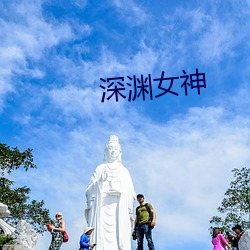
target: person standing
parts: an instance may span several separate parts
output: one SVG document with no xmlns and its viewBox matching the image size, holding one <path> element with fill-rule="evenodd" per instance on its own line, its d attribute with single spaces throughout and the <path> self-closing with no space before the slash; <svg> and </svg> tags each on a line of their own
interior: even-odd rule
<svg viewBox="0 0 250 250">
<path fill-rule="evenodd" d="M 223 235 L 224 234 L 221 234 L 220 228 L 216 227 L 214 229 L 213 227 L 212 243 L 214 247 L 213 246 L 213 250 L 223 250 L 227 249 L 224 247 L 226 246 L 230 249 L 232 250 L 232 248 L 228 242 L 226 240 Z"/>
<path fill-rule="evenodd" d="M 152 229 L 154 228 L 156 221 L 156 214 L 154 210 L 152 205 L 149 203 L 145 203 L 143 194 L 138 194 L 137 197 L 137 201 L 139 202 L 139 206 L 136 209 L 136 216 L 134 224 L 134 228 L 133 235 L 136 235 L 137 239 L 138 246 L 137 250 L 143 250 L 143 245 L 144 235 L 145 235 L 148 245 L 149 250 L 155 250 L 153 241 L 152 236 Z"/>
<path fill-rule="evenodd" d="M 49 249 L 50 250 L 60 250 L 61 244 L 62 246 L 63 238 L 63 234 L 62 234 L 66 229 L 65 222 L 62 220 L 63 216 L 61 212 L 57 212 L 55 216 L 56 220 L 56 222 L 54 226 L 52 224 L 50 231 L 52 235 L 52 238 L 51 243 Z"/>
<path fill-rule="evenodd" d="M 87 250 L 92 249 L 94 248 L 96 244 L 94 243 L 95 244 L 90 244 L 90 236 L 92 232 L 95 229 L 92 227 L 86 227 L 84 231 L 84 232 L 80 238 L 80 249 L 78 250 Z"/>
</svg>

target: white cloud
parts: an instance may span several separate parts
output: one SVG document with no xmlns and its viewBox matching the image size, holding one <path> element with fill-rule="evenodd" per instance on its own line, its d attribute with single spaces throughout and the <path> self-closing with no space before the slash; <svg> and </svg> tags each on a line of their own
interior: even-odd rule
<svg viewBox="0 0 250 250">
<path fill-rule="evenodd" d="M 99 82 L 101 77 L 104 78 L 109 77 L 113 77 L 117 76 L 117 74 L 121 75 L 125 74 L 128 69 L 128 65 L 119 61 L 115 55 L 105 47 L 102 47 L 100 56 L 97 61 L 91 62 L 93 61 L 82 61 L 82 66 L 83 66 L 82 70 L 84 75 L 84 78 L 85 82 L 89 84 L 97 81 Z"/>
<path fill-rule="evenodd" d="M 246 25 L 241 23 L 237 18 L 228 16 L 224 12 L 223 15 L 220 11 L 225 11 L 226 6 L 213 7 L 206 3 L 188 8 L 177 8 L 173 14 L 166 11 L 164 18 L 157 18 L 152 21 L 151 28 L 146 30 L 147 43 L 149 47 L 157 48 L 158 56 L 158 65 L 161 64 L 171 70 L 173 65 L 177 68 L 184 64 L 188 61 L 193 64 L 193 62 L 205 65 L 213 64 L 229 58 L 236 57 L 238 47 L 248 36 Z M 237 14 L 242 13 L 237 8 Z"/>
<path fill-rule="evenodd" d="M 42 15 L 42 10 L 40 4 L 35 3 L 31 4 L 27 4 L 26 2 L 22 2 L 14 6 L 10 6 L 9 10 L 12 14 L 10 20 L 1 20 L 2 32 L 2 37 L 3 41 L 2 46 L 9 46 L 13 45 L 16 46 L 22 50 L 26 57 L 39 58 L 42 54 L 46 48 L 56 45 L 61 40 L 68 39 L 73 36 L 70 28 L 67 24 L 63 24 L 59 25 L 55 23 L 51 20 L 47 22 Z M 15 18 L 18 18 L 18 22 L 16 22 Z"/>
<path fill-rule="evenodd" d="M 87 0 L 74 0 L 74 4 L 80 8 L 80 9 L 84 9 L 85 8 L 87 4 Z"/>
<path fill-rule="evenodd" d="M 250 84 L 247 82 L 243 82 L 240 87 L 236 90 L 234 94 L 233 93 L 230 99 L 230 103 L 232 107 L 232 108 L 237 109 L 240 113 L 246 111 L 244 112 L 248 112 L 248 108 L 250 104 L 250 87 L 249 89 Z"/>
<path fill-rule="evenodd" d="M 212 21 L 211 25 L 203 35 L 202 35 L 197 43 L 198 47 L 199 53 L 203 58 L 204 61 L 209 62 L 213 61 L 214 60 L 219 60 L 223 57 L 225 56 L 232 55 L 233 50 L 232 50 L 235 45 L 237 41 L 234 34 L 235 33 L 235 29 L 233 25 L 231 24 L 223 24 L 218 21 Z"/>
<path fill-rule="evenodd" d="M 105 120 L 105 116 L 107 118 L 111 116 L 115 113 L 117 113 L 121 115 L 124 114 L 124 110 L 122 108 L 122 102 L 116 103 L 114 100 L 108 103 L 102 103 L 101 101 L 102 97 L 102 93 L 101 89 L 94 90 L 90 88 L 86 88 L 76 87 L 72 85 L 61 89 L 55 89 L 48 92 L 48 96 L 51 100 L 53 107 L 60 110 L 65 115 L 69 118 L 78 117 L 83 118 L 86 120 L 91 119 L 96 120 L 96 115 L 98 118 L 98 114 L 102 114 Z M 110 105 L 114 106 L 111 108 L 110 107 Z"/>
<path fill-rule="evenodd" d="M 158 54 L 154 49 L 147 47 L 143 41 L 140 42 L 140 50 L 135 53 L 128 56 L 126 55 L 119 59 L 114 53 L 105 47 L 102 47 L 100 56 L 97 61 L 91 62 L 93 61 L 82 61 L 82 67 L 79 68 L 79 70 L 82 74 L 83 82 L 88 85 L 98 82 L 97 87 L 101 84 L 100 78 L 116 77 L 121 76 L 130 76 L 144 74 L 151 74 L 157 62 Z"/>
<path fill-rule="evenodd" d="M 122 17 L 124 21 L 129 23 L 132 26 L 142 25 L 147 19 L 148 18 L 148 14 L 143 10 L 143 6 L 142 4 L 140 5 L 136 4 L 133 0 L 113 0 L 113 4 L 114 4 L 118 12 L 120 17 Z"/>
<path fill-rule="evenodd" d="M 46 49 L 53 47 L 63 40 L 71 38 L 73 34 L 68 24 L 57 24 L 52 22 L 54 21 L 49 22 L 43 18 L 40 4 L 38 2 L 28 3 L 24 1 L 14 4 L 10 3 L 4 6 L 2 12 L 11 13 L 8 18 L 4 18 L 0 19 L 1 29 L 0 37 L 1 41 L 0 52 L 0 81 L 1 85 L 0 94 L 2 96 L 10 91 L 15 91 L 13 85 L 18 84 L 11 81 L 15 74 L 24 75 L 30 74 L 32 77 L 39 78 L 44 77 L 44 72 L 35 66 L 30 66 L 28 60 L 32 59 L 34 64 L 37 60 L 41 58 Z"/>
</svg>

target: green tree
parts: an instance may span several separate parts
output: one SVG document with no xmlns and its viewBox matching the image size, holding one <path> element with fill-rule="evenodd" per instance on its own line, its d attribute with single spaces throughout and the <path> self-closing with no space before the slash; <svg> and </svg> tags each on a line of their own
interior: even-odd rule
<svg viewBox="0 0 250 250">
<path fill-rule="evenodd" d="M 210 221 L 211 224 L 220 227 L 224 231 L 230 231 L 233 225 L 238 224 L 242 226 L 242 227 L 246 229 L 250 220 L 250 168 L 243 167 L 242 169 L 233 169 L 232 171 L 234 174 L 234 180 L 230 184 L 230 188 L 225 192 L 223 200 L 221 204 L 216 210 L 223 215 L 222 217 L 218 216 L 213 216 Z"/>
<path fill-rule="evenodd" d="M 15 226 L 19 220 L 23 219 L 30 223 L 33 227 L 38 233 L 42 233 L 46 230 L 45 225 L 53 220 L 50 217 L 48 209 L 44 208 L 44 201 L 30 200 L 29 195 L 31 189 L 26 186 L 21 187 L 17 188 L 14 188 L 14 182 L 6 178 L 6 175 L 10 175 L 12 171 L 22 168 L 24 168 L 26 172 L 28 169 L 37 168 L 33 161 L 32 149 L 28 149 L 22 152 L 16 147 L 15 148 L 11 148 L 5 144 L 0 144 L 0 202 L 6 204 L 11 212 L 11 216 L 4 219 L 13 226 Z"/>
</svg>

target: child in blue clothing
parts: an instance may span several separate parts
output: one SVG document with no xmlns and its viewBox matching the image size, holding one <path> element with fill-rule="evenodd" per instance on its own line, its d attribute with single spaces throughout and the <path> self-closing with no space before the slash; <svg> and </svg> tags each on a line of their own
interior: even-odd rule
<svg viewBox="0 0 250 250">
<path fill-rule="evenodd" d="M 95 229 L 91 227 L 86 227 L 83 234 L 80 238 L 80 249 L 78 250 L 90 250 L 94 248 L 96 244 L 90 244 L 90 236 L 92 232 Z"/>
</svg>

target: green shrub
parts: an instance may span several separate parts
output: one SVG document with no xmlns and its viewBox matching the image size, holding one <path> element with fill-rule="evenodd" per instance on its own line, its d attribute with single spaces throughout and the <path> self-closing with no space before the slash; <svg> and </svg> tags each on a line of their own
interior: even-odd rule
<svg viewBox="0 0 250 250">
<path fill-rule="evenodd" d="M 8 235 L 0 234 L 0 247 L 4 245 L 12 245 L 14 242 L 14 238 L 12 236 Z"/>
</svg>

